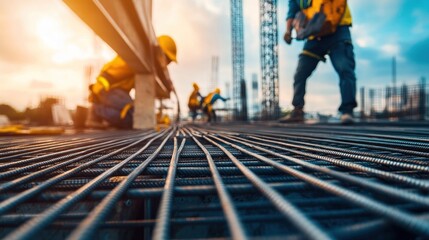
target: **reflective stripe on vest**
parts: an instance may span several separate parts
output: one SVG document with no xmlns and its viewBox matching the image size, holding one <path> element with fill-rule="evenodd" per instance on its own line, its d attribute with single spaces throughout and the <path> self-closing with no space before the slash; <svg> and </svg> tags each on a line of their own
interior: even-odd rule
<svg viewBox="0 0 429 240">
<path fill-rule="evenodd" d="M 326 58 L 324 57 L 322 57 L 318 55 L 307 50 L 303 50 L 301 54 L 309 56 L 321 61 L 325 62 L 326 60 Z"/>
<path fill-rule="evenodd" d="M 129 110 L 133 107 L 133 103 L 129 103 L 125 105 L 121 111 L 120 116 L 121 119 L 124 119 L 126 116 Z"/>
<path fill-rule="evenodd" d="M 103 86 L 106 91 L 108 91 L 110 88 L 110 84 L 108 80 L 103 76 L 102 77 L 101 75 L 97 77 L 97 82 L 98 82 Z"/>
<path fill-rule="evenodd" d="M 120 88 L 126 91 L 130 91 L 134 86 L 134 79 L 132 75 L 131 78 L 127 78 L 120 80 L 115 80 L 115 78 L 106 72 L 102 72 L 97 78 L 97 82 L 98 82 L 103 85 L 104 89 L 108 91 L 115 88 Z"/>
</svg>

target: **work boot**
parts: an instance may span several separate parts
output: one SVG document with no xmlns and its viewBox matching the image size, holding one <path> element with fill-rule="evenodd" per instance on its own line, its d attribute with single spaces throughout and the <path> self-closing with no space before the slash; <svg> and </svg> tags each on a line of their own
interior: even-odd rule
<svg viewBox="0 0 429 240">
<path fill-rule="evenodd" d="M 343 113 L 341 116 L 340 121 L 341 119 L 341 124 L 345 125 L 349 125 L 354 123 L 354 119 L 352 114 L 348 113 Z"/>
<path fill-rule="evenodd" d="M 296 108 L 289 114 L 289 115 L 279 120 L 282 123 L 303 123 L 304 121 L 304 113 L 302 109 Z"/>
</svg>

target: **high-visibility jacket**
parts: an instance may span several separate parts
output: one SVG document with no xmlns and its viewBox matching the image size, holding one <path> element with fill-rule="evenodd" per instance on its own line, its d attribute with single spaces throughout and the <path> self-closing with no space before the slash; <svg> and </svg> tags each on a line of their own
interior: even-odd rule
<svg viewBox="0 0 429 240">
<path fill-rule="evenodd" d="M 114 59 L 104 65 L 97 78 L 97 81 L 92 88 L 94 93 L 97 94 L 102 90 L 108 91 L 111 89 L 118 88 L 122 89 L 128 93 L 134 86 L 134 77 L 135 73 L 126 63 L 123 59 L 118 56 L 117 55 Z"/>
<path fill-rule="evenodd" d="M 113 89 L 121 89 L 128 93 L 134 86 L 134 77 L 135 73 L 126 63 L 123 59 L 118 56 L 117 55 L 114 59 L 104 65 L 96 79 L 96 83 L 91 86 L 91 93 L 89 97 L 89 102 L 96 102 L 100 104 L 106 104 L 104 98 L 112 96 L 113 92 L 109 92 Z M 133 107 L 133 102 L 129 102 L 115 109 L 120 112 L 119 119 L 125 119 L 127 115 Z M 101 97 L 102 94 L 105 97 Z"/>
<path fill-rule="evenodd" d="M 316 3 L 324 0 L 289 0 L 289 8 L 287 16 L 287 19 L 294 18 L 296 14 L 297 13 L 302 10 L 303 10 L 304 14 L 308 16 L 309 15 L 313 16 L 315 11 L 319 11 L 319 9 L 312 9 L 311 6 L 312 4 L 319 5 Z M 347 3 L 346 9 L 342 18 L 339 24 L 341 26 L 348 26 L 352 25 L 352 18 L 350 10 Z"/>
<path fill-rule="evenodd" d="M 199 92 L 199 91 L 194 89 L 189 98 L 188 103 L 188 107 L 192 109 L 198 108 L 200 105 L 200 101 L 199 99 L 201 96 Z"/>
<path fill-rule="evenodd" d="M 208 111 L 211 112 L 213 108 L 212 108 L 213 106 L 212 105 L 219 99 L 220 99 L 225 102 L 228 99 L 224 98 L 217 93 L 216 92 L 212 92 L 204 98 L 203 104 L 203 108 L 207 108 Z"/>
</svg>

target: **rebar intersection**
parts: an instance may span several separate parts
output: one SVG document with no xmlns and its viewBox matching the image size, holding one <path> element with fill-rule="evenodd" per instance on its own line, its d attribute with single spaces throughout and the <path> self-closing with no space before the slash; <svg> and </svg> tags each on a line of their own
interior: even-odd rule
<svg viewBox="0 0 429 240">
<path fill-rule="evenodd" d="M 385 239 L 399 239 L 429 235 L 428 208 L 428 157 L 429 141 L 427 128 L 409 127 L 373 127 L 307 126 L 275 127 L 263 125 L 233 125 L 208 126 L 190 125 L 173 127 L 159 132 L 147 131 L 127 131 L 84 134 L 56 137 L 0 138 L 0 237 L 7 239 L 90 239 L 107 237 L 115 239 L 186 239 L 193 238 L 278 239 L 288 237 L 316 239 L 361 239 L 377 237 Z"/>
</svg>

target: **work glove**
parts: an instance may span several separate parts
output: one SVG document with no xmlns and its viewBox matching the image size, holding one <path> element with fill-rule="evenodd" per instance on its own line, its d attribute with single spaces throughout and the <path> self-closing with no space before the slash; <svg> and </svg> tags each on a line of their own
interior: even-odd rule
<svg viewBox="0 0 429 240">
<path fill-rule="evenodd" d="M 289 46 L 292 42 L 292 39 L 291 32 L 286 32 L 284 35 L 284 40 Z"/>
<path fill-rule="evenodd" d="M 324 25 L 326 21 L 326 15 L 322 12 L 317 12 L 313 17 L 307 24 L 307 19 L 301 20 L 306 23 L 298 23 L 302 26 L 295 28 L 297 32 L 297 36 L 296 39 L 298 40 L 302 40 L 306 39 L 310 36 L 316 36 L 320 34 Z M 300 18 L 296 17 L 295 19 L 296 21 Z"/>
</svg>

